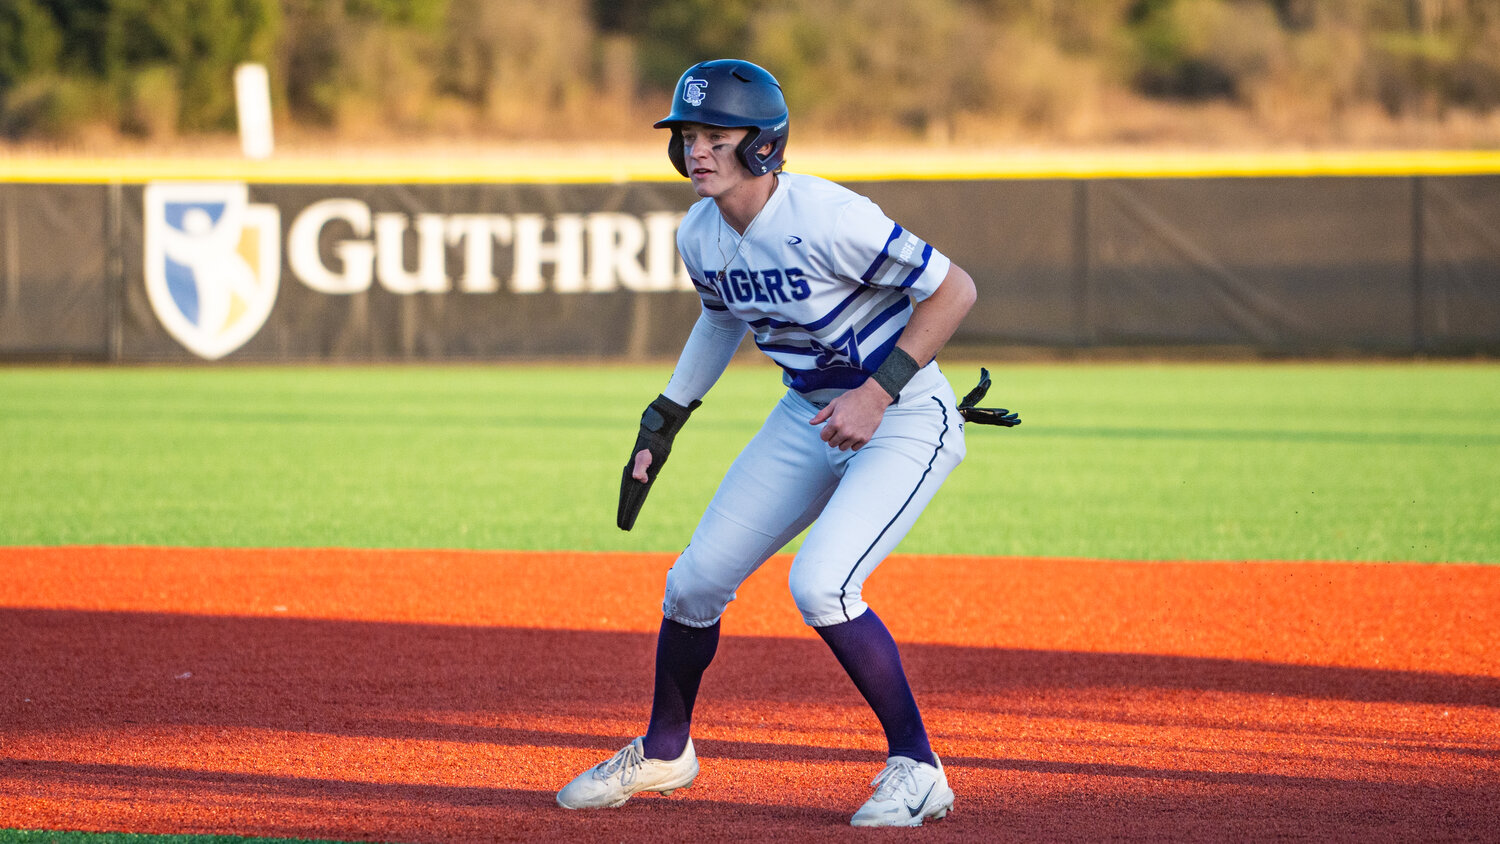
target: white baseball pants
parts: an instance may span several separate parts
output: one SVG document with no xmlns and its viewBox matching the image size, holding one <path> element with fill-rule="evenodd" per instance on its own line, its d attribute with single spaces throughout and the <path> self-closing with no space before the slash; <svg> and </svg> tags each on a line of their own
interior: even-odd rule
<svg viewBox="0 0 1500 844">
<path fill-rule="evenodd" d="M 863 583 L 883 559 L 893 551 L 966 452 L 962 421 L 953 391 L 934 363 L 927 366 L 903 392 L 901 401 L 889 407 L 873 438 L 859 450 L 841 451 L 820 440 L 821 427 L 808 424 L 819 408 L 791 390 L 781 399 L 759 431 L 732 464 L 685 549 L 668 573 L 663 608 L 664 616 L 687 626 L 706 627 L 717 622 L 743 580 L 811 524 L 790 571 L 790 591 L 806 623 L 817 628 L 854 619 L 868 608 L 861 596 Z"/>
</svg>

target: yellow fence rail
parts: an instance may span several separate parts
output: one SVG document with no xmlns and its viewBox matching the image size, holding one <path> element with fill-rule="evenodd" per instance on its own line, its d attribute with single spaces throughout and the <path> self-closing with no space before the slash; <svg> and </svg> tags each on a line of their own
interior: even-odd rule
<svg viewBox="0 0 1500 844">
<path fill-rule="evenodd" d="M 511 152 L 449 156 L 433 154 L 311 156 L 295 155 L 261 161 L 230 157 L 131 157 L 109 158 L 11 155 L 0 154 L 0 183 L 143 183 L 159 181 L 225 181 L 286 184 L 475 183 L 557 184 L 680 181 L 661 149 L 557 153 Z M 1500 175 L 1500 150 L 1361 151 L 1357 152 L 978 152 L 958 153 L 920 149 L 884 151 L 795 150 L 788 158 L 788 169 L 842 181 L 1366 176 Z"/>
</svg>

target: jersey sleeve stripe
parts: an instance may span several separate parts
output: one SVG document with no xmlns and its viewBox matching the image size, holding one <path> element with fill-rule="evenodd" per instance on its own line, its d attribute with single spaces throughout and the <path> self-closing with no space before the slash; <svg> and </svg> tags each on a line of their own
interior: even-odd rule
<svg viewBox="0 0 1500 844">
<path fill-rule="evenodd" d="M 903 279 L 899 286 L 903 288 L 907 288 L 913 285 L 923 274 L 927 268 L 934 248 L 929 244 L 924 244 L 921 262 L 910 271 Z"/>
<path fill-rule="evenodd" d="M 914 253 L 921 256 L 918 262 L 898 260 L 888 255 L 888 259 L 874 277 L 866 281 L 869 285 L 888 288 L 908 288 L 920 278 L 930 262 L 933 252 L 932 247 L 913 235 L 908 234 L 900 240 L 902 247 L 900 254 L 911 256 Z"/>
<path fill-rule="evenodd" d="M 900 224 L 894 224 L 884 246 L 872 263 L 861 276 L 861 281 L 871 282 L 882 268 L 883 264 L 889 259 L 891 245 L 903 234 L 904 230 Z"/>
</svg>

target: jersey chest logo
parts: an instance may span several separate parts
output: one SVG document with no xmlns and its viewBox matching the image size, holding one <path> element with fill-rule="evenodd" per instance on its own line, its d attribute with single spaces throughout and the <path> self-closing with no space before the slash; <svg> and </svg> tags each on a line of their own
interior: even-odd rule
<svg viewBox="0 0 1500 844">
<path fill-rule="evenodd" d="M 749 270 L 735 269 L 711 278 L 725 303 L 754 303 L 771 304 L 803 301 L 809 298 L 812 291 L 801 268 Z"/>
</svg>

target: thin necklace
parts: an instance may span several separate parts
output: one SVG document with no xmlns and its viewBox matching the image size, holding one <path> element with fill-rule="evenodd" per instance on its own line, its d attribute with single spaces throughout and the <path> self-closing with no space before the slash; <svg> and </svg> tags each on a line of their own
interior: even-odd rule
<svg viewBox="0 0 1500 844">
<path fill-rule="evenodd" d="M 762 205 L 744 231 L 730 256 L 725 260 L 722 244 L 722 238 L 724 227 L 724 218 L 721 210 L 716 235 L 716 245 L 723 261 L 723 267 L 717 274 L 717 281 L 721 283 L 725 282 L 727 270 L 738 256 L 743 245 L 750 235 L 751 231 L 770 200 L 769 195 L 766 202 Z M 778 185 L 778 183 L 773 183 L 772 190 L 773 195 Z"/>
<path fill-rule="evenodd" d="M 717 274 L 717 280 L 722 284 L 726 279 L 727 270 L 739 254 L 744 242 L 748 239 L 750 233 L 759 217 L 758 211 L 738 241 L 732 254 L 726 260 L 722 244 L 722 238 L 724 223 L 722 213 L 719 219 L 719 223 L 716 238 L 716 245 L 723 261 L 723 267 Z"/>
</svg>

